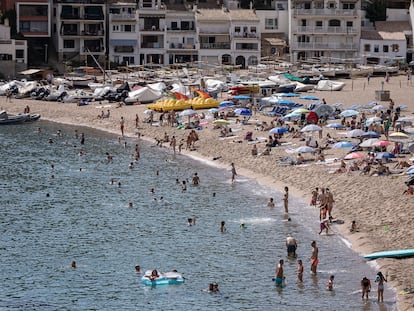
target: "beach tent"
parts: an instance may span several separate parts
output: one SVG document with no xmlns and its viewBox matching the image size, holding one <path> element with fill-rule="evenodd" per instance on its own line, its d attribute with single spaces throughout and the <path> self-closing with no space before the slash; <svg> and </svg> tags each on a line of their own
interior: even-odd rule
<svg viewBox="0 0 414 311">
<path fill-rule="evenodd" d="M 312 111 L 308 114 L 307 119 L 307 123 L 310 124 L 317 124 L 318 122 L 318 116 L 316 112 Z"/>
</svg>

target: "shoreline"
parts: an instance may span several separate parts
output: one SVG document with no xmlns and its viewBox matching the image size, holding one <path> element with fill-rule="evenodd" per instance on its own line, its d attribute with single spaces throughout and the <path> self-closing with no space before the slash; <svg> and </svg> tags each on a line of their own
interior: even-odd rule
<svg viewBox="0 0 414 311">
<path fill-rule="evenodd" d="M 242 135 L 235 137 L 233 141 L 218 141 L 216 132 L 208 126 L 200 132 L 200 144 L 195 151 L 183 150 L 182 154 L 208 164 L 213 157 L 220 156 L 212 165 L 228 169 L 233 161 L 239 174 L 254 179 L 261 185 L 281 191 L 287 185 L 291 193 L 309 202 L 311 190 L 317 187 L 329 187 L 335 196 L 334 215 L 346 222 L 342 225 L 335 225 L 336 230 L 351 243 L 351 249 L 359 255 L 388 248 L 410 248 L 413 244 L 412 220 L 414 215 L 409 208 L 414 204 L 411 196 L 401 196 L 403 179 L 387 177 L 369 177 L 344 174 L 342 175 L 328 173 L 324 167 L 312 164 L 306 167 L 295 166 L 283 167 L 274 166 L 277 157 L 284 154 L 284 148 L 276 149 L 275 155 L 253 159 L 250 154 L 250 146 L 243 143 L 235 143 L 234 140 L 242 139 Z M 144 134 L 138 138 L 154 144 L 156 137 L 162 137 L 164 131 L 171 135 L 175 135 L 180 138 L 185 137 L 188 131 L 165 126 L 150 126 L 141 122 L 139 130 L 134 128 L 133 118 L 137 112 L 141 118 L 146 105 L 128 106 L 111 110 L 111 120 L 96 120 L 100 110 L 95 108 L 93 104 L 85 107 L 79 107 L 75 104 L 37 101 L 26 99 L 18 100 L 14 98 L 12 103 L 4 103 L 4 98 L 0 97 L 1 106 L 12 113 L 22 112 L 25 106 L 30 105 L 32 113 L 40 113 L 43 120 L 57 123 L 91 128 L 117 135 L 120 115 L 126 115 L 126 133 L 129 138 L 137 138 L 137 132 Z M 414 268 L 406 268 L 413 266 L 414 258 L 408 258 L 403 260 L 383 259 L 374 262 L 384 271 L 388 270 L 390 286 L 395 289 L 397 297 L 397 308 L 404 311 L 414 308 L 414 298 L 412 294 L 400 295 L 400 290 L 411 286 L 414 275 Z M 355 219 L 359 220 L 360 232 L 349 233 L 350 222 Z M 347 90 L 332 94 L 323 92 L 321 96 L 347 96 Z M 410 88 L 410 93 L 400 94 L 406 98 L 414 98 L 414 88 Z M 414 105 L 410 103 L 409 111 L 414 111 Z M 268 135 L 265 133 L 258 133 L 254 131 L 254 135 Z M 384 231 L 383 226 L 389 226 L 390 230 Z M 372 79 L 372 85 L 380 79 Z M 365 81 L 361 94 L 365 93 Z M 401 82 L 394 85 L 401 88 Z M 337 154 L 329 152 L 329 157 Z M 243 133 L 251 128 L 246 127 Z M 394 209 L 398 203 L 398 209 Z"/>
</svg>

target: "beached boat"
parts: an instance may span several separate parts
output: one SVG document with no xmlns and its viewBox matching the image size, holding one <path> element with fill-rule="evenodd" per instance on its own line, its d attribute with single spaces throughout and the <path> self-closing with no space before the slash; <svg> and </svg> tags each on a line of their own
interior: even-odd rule
<svg viewBox="0 0 414 311">
<path fill-rule="evenodd" d="M 364 258 L 374 260 L 374 259 L 385 258 L 396 258 L 413 257 L 414 255 L 414 249 L 406 249 L 404 250 L 398 250 L 384 251 L 372 253 L 364 256 Z"/>
<path fill-rule="evenodd" d="M 318 82 L 318 83 L 314 88 L 316 89 L 314 90 L 325 91 L 339 91 L 343 89 L 345 85 L 345 83 L 343 82 L 327 80 L 322 80 Z"/>
<path fill-rule="evenodd" d="M 22 123 L 30 120 L 30 114 L 13 115 L 9 114 L 4 110 L 3 110 L 1 111 L 0 112 L 0 125 L 6 125 L 11 124 Z M 39 117 L 40 119 L 40 114 Z"/>
<path fill-rule="evenodd" d="M 176 272 L 171 272 L 159 273 L 159 276 L 154 279 L 151 279 L 152 270 L 147 270 L 141 280 L 141 283 L 148 286 L 163 285 L 172 285 L 184 283 L 184 279 L 181 274 L 180 274 Z"/>
</svg>

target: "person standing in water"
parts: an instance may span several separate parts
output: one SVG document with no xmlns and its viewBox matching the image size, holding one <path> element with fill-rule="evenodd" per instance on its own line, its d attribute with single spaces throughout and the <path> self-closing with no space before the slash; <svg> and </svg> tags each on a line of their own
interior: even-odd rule
<svg viewBox="0 0 414 311">
<path fill-rule="evenodd" d="M 302 283 L 303 281 L 303 277 L 304 267 L 301 259 L 299 259 L 298 262 L 297 271 L 298 281 Z"/>
<path fill-rule="evenodd" d="M 200 179 L 197 173 L 198 172 L 194 173 L 192 180 L 193 184 L 193 185 L 197 186 L 195 185 L 199 185 Z"/>
<path fill-rule="evenodd" d="M 276 268 L 276 276 L 275 280 L 276 284 L 278 287 L 282 287 L 283 281 L 283 266 L 284 262 L 282 258 L 281 260 L 280 258 L 279 263 Z"/>
<path fill-rule="evenodd" d="M 233 184 L 235 182 L 235 178 L 237 174 L 234 163 L 231 163 L 231 171 L 232 175 L 231 180 Z"/>
<path fill-rule="evenodd" d="M 312 254 L 310 258 L 311 264 L 311 271 L 313 274 L 317 274 L 316 273 L 318 262 L 318 248 L 316 245 L 316 241 L 312 241 L 311 245 L 312 247 Z"/>
<path fill-rule="evenodd" d="M 362 298 L 363 300 L 365 296 L 368 301 L 368 295 L 371 289 L 371 284 L 370 280 L 366 277 L 364 276 L 362 280 L 361 281 Z"/>
<path fill-rule="evenodd" d="M 289 197 L 288 190 L 289 190 L 287 186 L 283 189 L 285 190 L 284 199 L 283 197 L 284 205 L 285 213 L 288 213 L 288 201 Z"/>
<path fill-rule="evenodd" d="M 225 226 L 225 221 L 222 221 L 220 227 L 220 231 L 221 233 L 225 233 L 227 230 Z"/>
<path fill-rule="evenodd" d="M 375 283 L 378 283 L 378 302 L 383 302 L 384 284 L 384 282 L 387 282 L 387 280 L 382 273 L 383 272 L 379 272 L 378 271 L 377 276 L 375 280 Z"/>
</svg>

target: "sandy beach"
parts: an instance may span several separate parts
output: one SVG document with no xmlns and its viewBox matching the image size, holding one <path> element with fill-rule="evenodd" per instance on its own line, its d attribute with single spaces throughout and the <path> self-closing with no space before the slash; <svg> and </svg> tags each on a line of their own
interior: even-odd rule
<svg viewBox="0 0 414 311">
<path fill-rule="evenodd" d="M 219 158 L 214 162 L 229 170 L 231 162 L 235 163 L 238 174 L 255 178 L 260 183 L 282 191 L 284 186 L 289 186 L 290 192 L 303 197 L 310 202 L 311 193 L 315 187 L 324 188 L 328 187 L 334 196 L 333 216 L 337 219 L 344 220 L 343 224 L 334 225 L 334 230 L 338 231 L 352 243 L 352 248 L 359 254 L 365 254 L 377 251 L 414 248 L 414 213 L 412 209 L 414 205 L 414 196 L 404 194 L 406 175 L 399 174 L 404 170 L 393 168 L 398 161 L 410 159 L 413 155 L 401 155 L 391 163 L 387 164 L 392 173 L 387 176 L 367 176 L 358 172 L 332 173 L 340 166 L 340 161 L 329 163 L 316 163 L 312 155 L 305 154 L 306 165 L 280 165 L 279 159 L 290 156 L 285 150 L 305 145 L 305 142 L 287 135 L 281 141 L 286 144 L 272 149 L 270 155 L 255 157 L 251 155 L 252 143 L 244 140 L 245 133 L 249 131 L 253 133 L 253 139 L 260 153 L 265 149 L 265 143 L 261 141 L 269 136 L 268 132 L 257 129 L 257 124 L 265 120 L 269 123 L 273 118 L 257 113 L 249 120 L 249 124 L 235 126 L 234 136 L 220 139 L 220 130 L 215 129 L 211 122 L 198 131 L 199 139 L 195 146 L 197 150 L 186 150 L 184 142 L 183 153 L 208 159 Z M 137 137 L 139 132 L 141 138 L 154 142 L 156 138 L 161 139 L 166 131 L 170 137 L 175 136 L 178 144 L 182 138 L 186 141 L 190 130 L 166 126 L 152 126 L 141 121 L 148 117 L 144 113 L 146 105 L 123 106 L 116 109 L 116 103 L 102 102 L 102 106 L 94 102 L 86 106 L 79 106 L 75 104 L 39 101 L 27 99 L 7 101 L 5 97 L 0 97 L 0 107 L 11 113 L 22 113 L 25 106 L 29 104 L 31 113 L 41 113 L 42 119 L 61 123 L 85 126 L 120 134 L 120 120 L 122 115 L 125 119 L 125 134 L 131 137 Z M 405 105 L 409 108 L 402 111 L 401 115 L 409 117 L 414 114 L 414 84 L 403 75 L 392 77 L 388 83 L 384 83 L 384 78 L 379 77 L 371 78 L 369 82 L 364 78 L 343 80 L 346 84 L 345 88 L 340 92 L 314 91 L 308 93 L 325 99 L 328 104 L 342 103 L 341 109 L 356 104 L 367 104 L 375 100 L 375 90 L 388 89 L 396 106 Z M 404 289 L 414 287 L 414 257 L 405 259 L 381 259 L 376 261 L 381 271 L 388 276 L 388 283 L 397 289 L 399 310 L 414 310 L 414 294 L 403 294 Z M 325 149 L 324 154 L 327 159 L 342 158 L 349 149 Z M 323 137 L 328 133 L 338 140 L 345 139 L 344 131 L 324 128 Z M 111 110 L 111 116 L 106 119 L 96 118 L 102 111 Z M 360 232 L 350 233 L 349 229 L 354 219 Z M 356 275 L 354 288 L 358 289 L 361 276 Z M 135 117 L 137 113 L 140 119 L 139 128 L 135 128 Z M 372 297 L 376 297 L 376 288 L 374 284 Z M 388 107 L 388 102 L 380 102 L 384 107 Z M 165 143 L 163 148 L 170 148 L 169 144 Z M 316 225 L 314 230 L 318 232 L 320 226 Z M 281 197 L 274 200 L 278 202 L 283 201 Z M 389 152 L 393 148 L 393 144 L 388 147 Z M 306 105 L 310 102 L 300 101 Z M 321 258 L 328 254 L 320 254 Z M 153 119 L 158 120 L 158 115 Z"/>
</svg>

